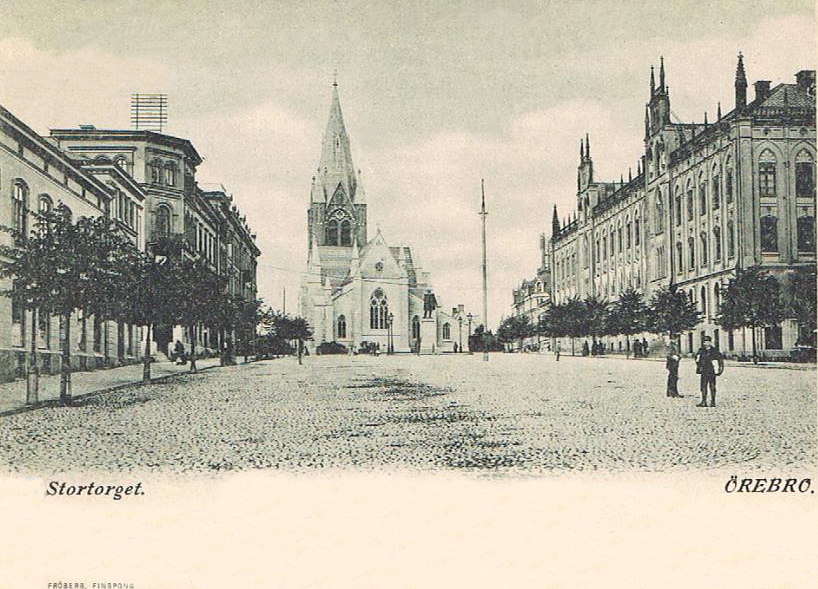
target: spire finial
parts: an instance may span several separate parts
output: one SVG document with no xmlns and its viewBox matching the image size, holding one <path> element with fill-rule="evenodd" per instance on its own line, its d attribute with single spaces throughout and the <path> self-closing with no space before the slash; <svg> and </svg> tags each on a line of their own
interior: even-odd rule
<svg viewBox="0 0 818 589">
<path fill-rule="evenodd" d="M 717 105 L 717 120 L 721 120 L 722 116 L 722 114 L 721 107 L 720 100 Z"/>
<path fill-rule="evenodd" d="M 581 161 L 584 160 L 585 157 L 583 140 L 581 138 L 580 143 L 580 155 Z"/>
<path fill-rule="evenodd" d="M 590 158 L 590 149 L 589 136 L 587 132 L 586 135 L 585 141 L 586 145 L 585 152 L 586 158 Z"/>
<path fill-rule="evenodd" d="M 664 90 L 665 84 L 665 72 L 663 56 L 660 56 L 660 80 L 659 85 L 660 91 Z"/>
<path fill-rule="evenodd" d="M 708 125 L 708 120 L 707 111 L 705 111 L 704 114 L 704 124 L 705 126 Z"/>
<path fill-rule="evenodd" d="M 654 67 L 652 64 L 651 66 L 650 81 L 650 85 L 651 94 L 652 96 L 655 92 L 655 82 L 654 71 Z"/>
<path fill-rule="evenodd" d="M 333 72 L 333 87 L 337 88 L 338 84 L 337 81 L 338 71 L 336 67 Z"/>
</svg>

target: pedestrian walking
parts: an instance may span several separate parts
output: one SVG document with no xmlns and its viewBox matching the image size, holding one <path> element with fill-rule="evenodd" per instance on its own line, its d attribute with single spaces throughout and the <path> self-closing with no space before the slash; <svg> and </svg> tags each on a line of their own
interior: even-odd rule
<svg viewBox="0 0 818 589">
<path fill-rule="evenodd" d="M 666 361 L 666 368 L 668 372 L 667 383 L 667 396 L 677 398 L 683 396 L 678 393 L 678 372 L 680 360 L 681 357 L 675 343 L 671 342 L 668 347 Z"/>
<path fill-rule="evenodd" d="M 634 353 L 634 357 L 636 358 L 640 357 L 641 353 L 641 344 L 639 340 L 635 340 L 633 345 Z"/>
<path fill-rule="evenodd" d="M 642 338 L 641 345 L 641 352 L 643 356 L 644 357 L 648 357 L 648 353 L 649 349 L 648 343 L 645 338 Z"/>
<path fill-rule="evenodd" d="M 589 347 L 587 341 L 585 341 L 583 342 L 582 351 L 582 355 L 584 356 L 588 356 L 590 352 L 589 351 Z"/>
<path fill-rule="evenodd" d="M 555 355 L 556 361 L 559 361 L 560 357 L 561 348 L 561 344 L 558 340 L 555 345 Z"/>
<path fill-rule="evenodd" d="M 711 407 L 715 407 L 716 403 L 716 378 L 722 374 L 724 370 L 724 358 L 722 354 L 712 346 L 712 338 L 709 336 L 705 336 L 702 347 L 698 351 L 695 358 L 697 366 L 696 373 L 701 375 L 700 384 L 702 400 L 696 407 L 707 407 L 707 391 L 710 390 L 711 396 Z M 714 363 L 717 363 L 718 368 L 714 367 Z"/>
</svg>

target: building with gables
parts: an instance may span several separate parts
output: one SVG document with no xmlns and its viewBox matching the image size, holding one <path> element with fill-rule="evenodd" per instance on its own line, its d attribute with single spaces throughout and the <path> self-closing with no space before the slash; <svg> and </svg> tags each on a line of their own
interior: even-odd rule
<svg viewBox="0 0 818 589">
<path fill-rule="evenodd" d="M 379 230 L 371 240 L 367 236 L 367 203 L 360 173 L 354 168 L 349 141 L 340 106 L 337 84 L 333 84 L 332 101 L 317 172 L 312 181 L 307 219 L 308 261 L 300 292 L 300 311 L 314 329 L 314 345 L 334 341 L 356 350 L 365 342 L 377 344 L 382 351 L 434 353 L 454 350 L 456 344 L 462 349 L 459 338 L 465 316 L 462 306 L 454 308 L 452 313 L 445 312 L 438 298 L 435 310 L 424 313 L 425 296 L 433 293 L 429 273 L 422 269 L 411 246 L 390 244 Z"/>
<path fill-rule="evenodd" d="M 670 94 L 663 59 L 657 80 L 651 67 L 649 100 L 645 112 L 644 154 L 636 164 L 637 173 L 613 182 L 596 179 L 589 138 L 581 141 L 577 177 L 576 208 L 566 220 L 561 221 L 555 206 L 550 243 L 553 273 L 552 299 L 559 304 L 572 297 L 595 295 L 611 301 L 630 286 L 639 290 L 648 298 L 659 288 L 675 285 L 697 303 L 704 322 L 681 338 L 682 352 L 691 354 L 708 334 L 727 356 L 744 356 L 753 349 L 750 329 L 725 333 L 715 321 L 723 290 L 736 269 L 759 266 L 784 283 L 793 268 L 816 263 L 815 220 L 815 70 L 798 71 L 792 82 L 775 85 L 763 79 L 754 83 L 755 96 L 748 102 L 746 69 L 739 53 L 734 83 L 736 103 L 724 114 L 719 103 L 714 120 L 688 124 L 671 120 Z M 803 337 L 793 319 L 757 332 L 756 347 L 768 356 L 787 355 Z M 624 350 L 626 338 L 603 338 L 609 351 Z M 663 340 L 646 335 L 654 352 L 664 348 Z"/>
</svg>

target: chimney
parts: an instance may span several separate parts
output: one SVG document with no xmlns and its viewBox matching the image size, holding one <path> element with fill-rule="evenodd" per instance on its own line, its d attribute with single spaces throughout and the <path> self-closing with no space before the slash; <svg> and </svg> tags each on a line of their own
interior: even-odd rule
<svg viewBox="0 0 818 589">
<path fill-rule="evenodd" d="M 814 92 L 816 79 L 816 70 L 802 70 L 797 72 L 795 76 L 797 85 L 799 89 L 807 93 L 810 93 Z"/>
<path fill-rule="evenodd" d="M 458 308 L 457 309 L 459 313 L 463 313 L 464 311 L 464 304 L 458 304 Z"/>
<path fill-rule="evenodd" d="M 755 101 L 761 101 L 765 99 L 769 96 L 770 90 L 771 81 L 767 80 L 759 80 L 754 83 L 755 95 Z"/>
<path fill-rule="evenodd" d="M 457 309 L 458 308 L 454 307 L 452 309 L 452 314 L 453 316 L 457 314 Z"/>
</svg>

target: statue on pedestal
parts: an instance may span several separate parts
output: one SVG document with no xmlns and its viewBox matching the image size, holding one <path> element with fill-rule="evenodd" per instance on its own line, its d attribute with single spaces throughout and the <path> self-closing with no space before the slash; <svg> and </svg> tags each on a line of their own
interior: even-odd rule
<svg viewBox="0 0 818 589">
<path fill-rule="evenodd" d="M 432 314 L 437 307 L 437 303 L 435 295 L 433 294 L 431 290 L 427 289 L 426 293 L 424 295 L 424 319 L 428 318 L 432 318 Z"/>
</svg>

